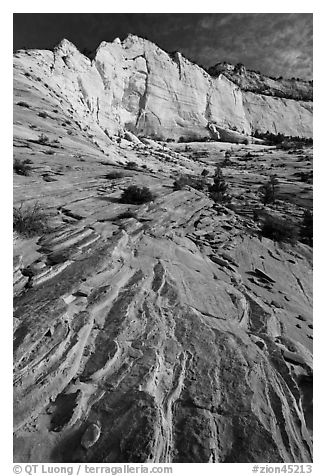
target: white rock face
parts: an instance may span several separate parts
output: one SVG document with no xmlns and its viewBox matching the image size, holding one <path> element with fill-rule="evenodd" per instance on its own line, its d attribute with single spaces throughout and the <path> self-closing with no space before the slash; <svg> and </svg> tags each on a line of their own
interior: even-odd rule
<svg viewBox="0 0 326 476">
<path fill-rule="evenodd" d="M 211 136 L 207 123 L 214 123 L 222 129 L 231 129 L 249 135 L 257 129 L 262 132 L 279 132 L 288 135 L 312 137 L 312 103 L 268 96 L 241 91 L 239 87 L 222 74 L 215 78 L 177 53 L 170 55 L 149 41 L 130 35 L 122 43 L 118 38 L 111 43 L 102 42 L 98 48 L 93 61 L 81 54 L 73 44 L 66 40 L 62 41 L 53 52 L 33 50 L 28 52 L 20 52 L 15 55 L 15 62 L 21 67 L 29 67 L 48 82 L 58 95 L 62 97 L 71 104 L 75 119 L 79 119 L 84 126 L 95 121 L 102 129 L 114 134 L 125 129 L 137 135 L 144 135 L 156 138 L 202 137 Z"/>
</svg>

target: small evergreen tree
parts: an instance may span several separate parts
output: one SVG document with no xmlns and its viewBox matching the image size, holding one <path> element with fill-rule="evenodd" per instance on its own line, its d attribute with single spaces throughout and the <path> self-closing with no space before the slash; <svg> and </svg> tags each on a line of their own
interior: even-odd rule
<svg viewBox="0 0 326 476">
<path fill-rule="evenodd" d="M 262 194 L 262 200 L 264 205 L 271 203 L 272 205 L 275 201 L 276 195 L 278 188 L 278 180 L 274 174 L 267 183 L 262 186 L 260 190 Z"/>
<path fill-rule="evenodd" d="M 218 166 L 217 166 L 213 180 L 214 180 L 214 182 L 209 188 L 209 192 L 210 198 L 216 202 L 224 202 L 228 200 L 230 198 L 227 194 L 228 184 L 227 184 L 223 175 L 222 169 Z"/>
<path fill-rule="evenodd" d="M 311 211 L 307 209 L 304 213 L 301 226 L 300 229 L 300 234 L 303 239 L 308 242 L 311 247 L 313 243 L 313 215 Z"/>
</svg>

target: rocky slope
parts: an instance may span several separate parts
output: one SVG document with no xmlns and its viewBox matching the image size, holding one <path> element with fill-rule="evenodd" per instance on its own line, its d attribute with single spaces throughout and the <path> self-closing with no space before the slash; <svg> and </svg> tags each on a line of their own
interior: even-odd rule
<svg viewBox="0 0 326 476">
<path fill-rule="evenodd" d="M 237 85 L 232 76 L 222 73 L 215 77 L 210 75 L 201 68 L 184 58 L 180 53 L 168 54 L 152 43 L 130 34 L 122 43 L 118 38 L 112 43 L 101 42 L 92 61 L 80 53 L 74 45 L 65 39 L 55 48 L 54 52 L 41 50 L 18 51 L 14 57 L 14 65 L 18 73 L 29 73 L 32 81 L 38 80 L 46 84 L 60 100 L 69 103 L 74 118 L 82 122 L 84 126 L 91 122 L 96 122 L 101 129 L 110 135 L 115 134 L 124 129 L 142 135 L 166 139 L 210 137 L 211 133 L 209 125 L 214 124 L 225 130 L 235 130 L 247 136 L 257 131 L 263 132 L 282 133 L 289 136 L 312 137 L 312 102 L 308 100 L 297 100 L 294 92 L 293 99 L 287 99 L 286 88 L 281 86 L 278 90 L 280 97 L 265 94 L 267 90 L 273 93 L 277 80 L 273 84 L 265 83 L 264 94 L 257 93 L 257 88 L 250 92 L 241 84 Z M 292 92 L 297 88 L 292 85 Z"/>
<path fill-rule="evenodd" d="M 261 206 L 256 190 L 274 171 L 280 179 L 280 198 L 271 212 L 300 221 L 305 207 L 311 207 L 312 186 L 299 178 L 312 170 L 312 149 L 289 152 L 257 145 L 244 146 L 218 143 L 162 144 L 148 140 L 140 141 L 130 134 L 118 143 L 102 130 L 136 120 L 140 95 L 127 94 L 123 84 L 132 84 L 128 71 L 112 69 L 112 75 L 126 74 L 125 82 L 110 82 L 109 68 L 91 62 L 67 44 L 62 44 L 56 53 L 35 51 L 17 54 L 14 87 L 14 158 L 30 161 L 31 173 L 27 177 L 14 173 L 14 204 L 24 209 L 38 202 L 47 213 L 51 230 L 31 238 L 14 234 L 14 459 L 18 462 L 305 462 L 312 461 L 312 251 L 308 245 L 278 244 L 259 235 L 259 224 L 253 220 L 253 210 Z M 229 165 L 223 169 L 232 195 L 232 209 L 213 203 L 205 193 L 190 188 L 174 192 L 172 185 L 178 173 L 200 174 L 205 167 L 211 177 L 216 163 L 223 163 L 225 150 L 230 150 Z M 140 206 L 120 202 L 121 193 L 130 183 L 149 187 L 156 196 L 154 201 Z M 96 61 L 109 65 L 109 51 L 133 57 L 144 42 L 131 38 L 126 43 L 100 47 Z M 139 86 L 140 67 L 145 70 L 145 59 L 139 56 L 134 81 Z M 189 124 L 199 120 L 189 109 Z M 134 161 L 138 166 L 124 167 L 128 161 Z M 111 172 L 120 172 L 120 177 L 110 178 Z M 191 100 L 200 101 L 201 90 Z M 224 87 L 233 87 L 223 78 Z M 107 112 L 105 105 L 116 105 Z"/>
<path fill-rule="evenodd" d="M 248 70 L 241 64 L 234 65 L 225 62 L 223 63 L 219 63 L 209 69 L 208 72 L 215 77 L 222 74 L 239 86 L 241 90 L 269 96 L 312 102 L 313 100 L 313 88 L 312 81 L 305 81 L 298 78 L 285 79 L 283 78 L 275 78 L 264 75 L 259 72 Z"/>
</svg>

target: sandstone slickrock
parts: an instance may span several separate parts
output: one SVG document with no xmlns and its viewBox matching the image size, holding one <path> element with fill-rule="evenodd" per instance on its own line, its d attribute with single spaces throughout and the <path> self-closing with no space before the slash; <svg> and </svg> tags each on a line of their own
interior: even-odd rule
<svg viewBox="0 0 326 476">
<path fill-rule="evenodd" d="M 275 170 L 280 178 L 279 199 L 272 210 L 282 216 L 301 218 L 304 208 L 311 206 L 311 184 L 301 182 L 295 174 L 311 169 L 311 147 L 304 150 L 305 163 L 297 150 L 292 154 L 261 145 L 224 144 L 219 142 L 200 144 L 160 144 L 151 140 L 116 140 L 110 131 L 125 128 L 127 123 L 151 133 L 159 122 L 152 112 L 164 111 L 160 126 L 162 133 L 206 130 L 202 110 L 209 80 L 200 68 L 179 57 L 173 59 L 147 41 L 129 37 L 124 43 L 102 44 L 93 62 L 81 55 L 69 42 L 62 42 L 55 52 L 43 51 L 18 52 L 15 61 L 14 155 L 32 160 L 30 176 L 14 175 L 14 205 L 40 203 L 49 216 L 49 233 L 30 238 L 15 236 L 14 279 L 17 291 L 14 302 L 14 460 L 20 462 L 307 462 L 312 461 L 312 248 L 305 244 L 279 244 L 261 236 L 253 215 L 259 207 L 258 189 Z M 211 181 L 216 164 L 224 162 L 226 149 L 232 157 L 231 164 L 223 169 L 233 197 L 229 208 L 211 201 L 206 193 L 193 189 L 173 191 L 173 183 L 177 175 L 187 173 L 199 177 L 204 167 Z M 220 77 L 221 91 L 211 102 L 226 101 L 227 91 L 235 89 L 238 112 L 226 105 L 217 110 L 222 122 L 237 121 L 250 129 L 243 111 L 243 95 L 230 81 Z M 156 200 L 142 205 L 120 203 L 121 193 L 130 185 L 149 186 Z M 167 78 L 175 75 L 176 97 L 184 98 L 170 109 L 174 88 Z M 60 141 L 54 155 L 44 153 L 54 141 Z M 43 181 L 45 171 L 58 180 L 54 182 Z M 140 97 L 144 99 L 138 119 Z M 126 171 L 127 162 L 136 163 Z M 49 139 L 39 141 L 41 133 Z M 17 105 L 23 100 L 29 107 Z"/>
<path fill-rule="evenodd" d="M 194 242 L 187 237 L 206 210 L 214 220 L 214 212 L 209 201 L 198 193 L 179 191 L 162 198 L 148 214 L 150 226 L 120 233 L 108 241 L 91 243 L 85 253 L 61 271 L 16 299 L 16 316 L 22 320 L 15 333 L 16 377 L 15 423 L 17 443 L 22 438 L 26 446 L 36 438 L 45 440 L 44 449 L 47 458 L 65 461 L 112 461 L 195 462 L 311 461 L 311 449 L 298 384 L 287 363 L 302 367 L 304 375 L 311 370 L 311 356 L 306 337 L 295 337 L 303 343 L 294 355 L 276 342 L 278 336 L 292 334 L 298 313 L 310 309 L 308 268 L 304 258 L 292 268 L 287 263 L 287 252 L 272 246 L 270 240 L 247 239 L 240 233 L 224 244 L 231 258 L 237 262 L 239 269 L 225 268 L 224 260 L 211 260 L 200 253 Z M 51 441 L 42 415 L 50 401 L 64 400 L 77 392 L 81 393 L 73 409 L 63 403 L 52 413 L 51 420 L 60 418 L 56 412 L 63 412 L 61 433 L 53 441 L 52 455 L 46 452 Z M 253 256 L 261 256 L 267 273 L 274 285 L 273 294 L 250 282 L 245 271 L 262 264 L 261 257 L 252 262 Z M 285 282 L 293 299 L 288 303 L 283 302 L 282 312 L 273 309 L 268 302 L 278 289 L 286 290 Z M 101 436 L 97 430 L 92 445 L 84 435 L 89 418 L 101 421 Z M 93 290 L 87 295 L 76 292 L 82 283 Z M 281 264 L 270 259 L 270 248 L 279 255 Z M 55 236 L 47 241 L 47 248 L 57 247 Z M 65 305 L 63 297 L 71 294 L 76 297 Z M 29 422 L 35 420 L 37 432 L 29 430 Z M 306 294 L 291 279 L 302 281 Z M 171 220 L 175 225 L 173 234 L 169 234 Z M 217 234 L 220 225 L 217 220 L 215 227 Z M 85 454 L 79 447 L 88 448 Z"/>
</svg>

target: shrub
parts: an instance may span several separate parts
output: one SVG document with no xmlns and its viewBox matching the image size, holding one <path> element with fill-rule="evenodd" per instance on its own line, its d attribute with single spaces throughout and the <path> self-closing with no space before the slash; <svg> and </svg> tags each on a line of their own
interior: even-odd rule
<svg viewBox="0 0 326 476">
<path fill-rule="evenodd" d="M 31 172 L 31 169 L 30 164 L 33 163 L 30 159 L 21 160 L 17 159 L 15 159 L 13 165 L 13 169 L 16 174 L 24 176 L 29 176 Z"/>
<path fill-rule="evenodd" d="M 181 175 L 174 181 L 173 186 L 173 187 L 175 191 L 180 190 L 187 186 L 191 187 L 198 190 L 204 190 L 206 183 L 205 179 L 202 177 L 197 177 L 186 175 Z"/>
<path fill-rule="evenodd" d="M 274 175 L 272 176 L 271 176 L 269 181 L 260 188 L 260 191 L 262 195 L 262 200 L 264 205 L 271 203 L 272 205 L 275 201 L 276 195 L 276 193 L 278 189 L 278 181 L 275 175 Z"/>
<path fill-rule="evenodd" d="M 27 103 L 23 101 L 20 101 L 16 104 L 19 106 L 27 108 L 30 108 L 30 105 Z"/>
<path fill-rule="evenodd" d="M 220 167 L 227 167 L 232 165 L 234 163 L 230 160 L 231 159 L 227 157 L 227 158 L 224 159 L 221 164 Z"/>
<path fill-rule="evenodd" d="M 138 168 L 138 164 L 134 161 L 129 161 L 125 164 L 125 168 L 130 169 L 136 169 Z"/>
<path fill-rule="evenodd" d="M 313 243 L 313 215 L 311 211 L 307 209 L 308 210 L 305 210 L 300 228 L 300 235 L 304 242 L 306 240 L 311 247 Z"/>
<path fill-rule="evenodd" d="M 261 231 L 262 235 L 267 238 L 271 239 L 278 242 L 285 242 L 293 244 L 297 243 L 298 237 L 298 228 L 291 222 L 280 218 L 275 216 L 266 216 Z"/>
<path fill-rule="evenodd" d="M 115 171 L 111 171 L 105 175 L 105 178 L 109 180 L 117 179 L 125 177 L 125 174 L 123 172 Z"/>
<path fill-rule="evenodd" d="M 50 139 L 49 141 L 49 137 L 42 133 L 39 137 L 38 142 L 40 144 L 45 145 L 49 145 Z"/>
<path fill-rule="evenodd" d="M 20 207 L 14 207 L 13 214 L 13 229 L 20 234 L 27 237 L 39 236 L 49 231 L 48 221 L 48 217 L 40 205 L 36 202 L 33 206 L 29 206 L 23 207 L 23 203 L 21 203 Z"/>
<path fill-rule="evenodd" d="M 128 187 L 128 188 L 124 190 L 121 196 L 121 202 L 126 203 L 137 204 L 141 204 L 152 201 L 155 198 L 151 191 L 148 187 L 140 187 L 133 185 L 132 185 Z"/>
<path fill-rule="evenodd" d="M 116 220 L 125 219 L 133 218 L 137 218 L 137 214 L 134 212 L 128 210 L 124 212 L 123 212 L 116 217 Z"/>
<path fill-rule="evenodd" d="M 42 118 L 47 118 L 48 116 L 49 115 L 45 112 L 42 111 L 38 113 L 38 116 Z"/>
</svg>

